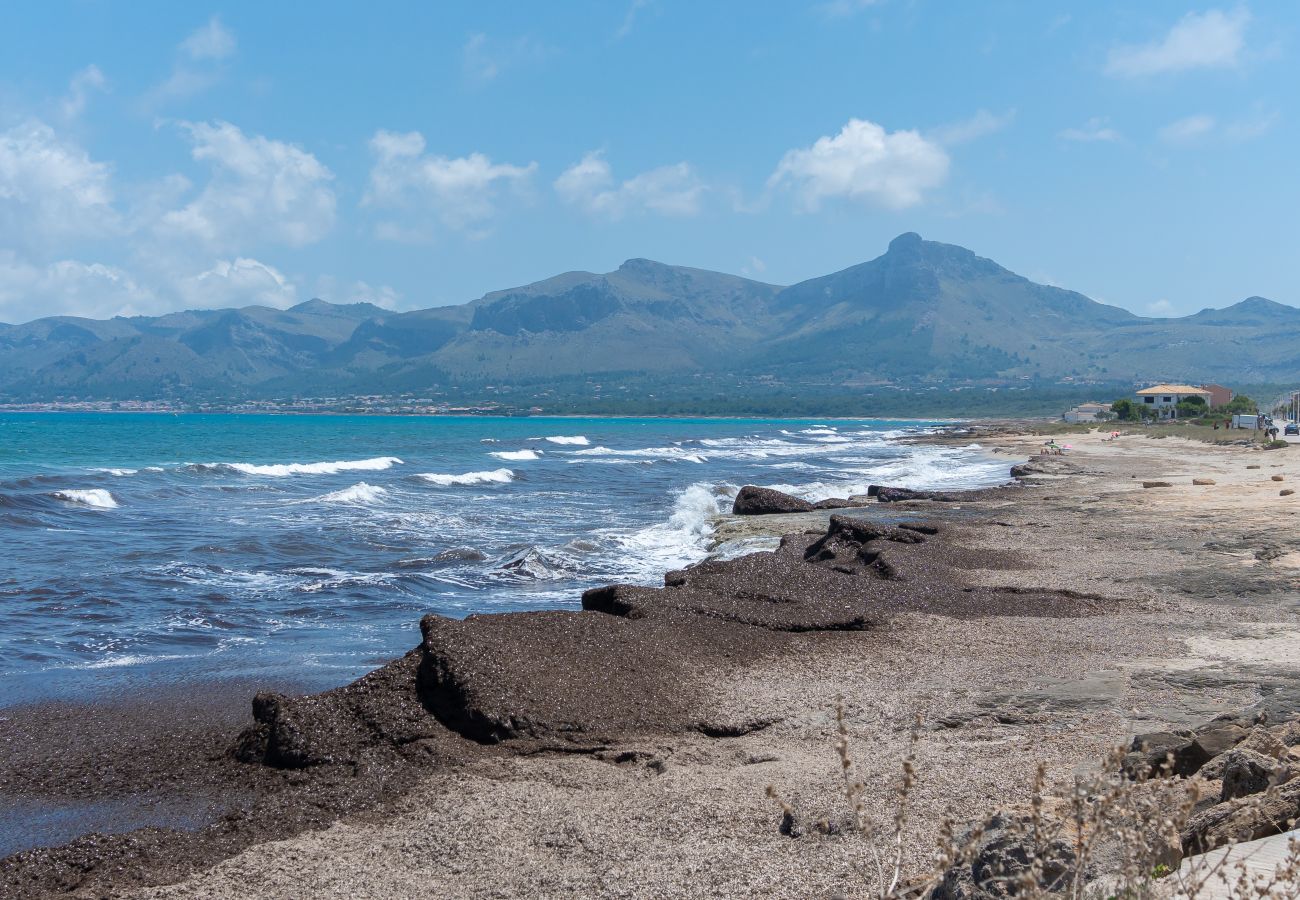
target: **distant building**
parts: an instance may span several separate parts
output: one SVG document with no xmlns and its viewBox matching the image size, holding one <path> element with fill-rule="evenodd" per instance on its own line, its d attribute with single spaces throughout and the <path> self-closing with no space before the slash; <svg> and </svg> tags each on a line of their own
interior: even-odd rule
<svg viewBox="0 0 1300 900">
<path fill-rule="evenodd" d="M 1063 413 L 1062 418 L 1066 423 L 1094 422 L 1099 420 L 1098 415 L 1110 412 L 1110 405 L 1097 402 L 1087 402 L 1079 405 Z"/>
<path fill-rule="evenodd" d="M 1198 397 L 1211 406 L 1212 396 L 1210 391 L 1204 388 L 1187 385 L 1171 384 L 1159 384 L 1136 392 L 1139 401 L 1144 409 L 1154 411 L 1162 418 L 1177 418 L 1176 406 L 1180 401 L 1193 397 Z"/>
<path fill-rule="evenodd" d="M 1216 384 L 1205 384 L 1200 387 L 1209 392 L 1211 396 L 1208 404 L 1212 407 L 1226 406 L 1234 399 L 1235 395 L 1234 391 L 1229 388 Z"/>
</svg>

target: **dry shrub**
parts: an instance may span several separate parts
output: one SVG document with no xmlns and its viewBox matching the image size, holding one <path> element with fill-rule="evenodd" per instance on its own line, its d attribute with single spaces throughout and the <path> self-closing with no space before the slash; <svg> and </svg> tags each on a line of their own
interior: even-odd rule
<svg viewBox="0 0 1300 900">
<path fill-rule="evenodd" d="M 1165 777 L 1162 773 L 1124 773 L 1125 748 L 1114 748 L 1096 773 L 1075 776 L 1068 785 L 1048 785 L 1045 764 L 1037 767 L 1027 809 L 1004 810 L 960 832 L 950 818 L 940 823 L 937 850 L 928 869 L 905 880 L 904 862 L 911 794 L 917 782 L 917 750 L 922 726 L 919 717 L 913 725 L 900 779 L 870 794 L 888 798 L 890 827 L 877 831 L 866 814 L 869 786 L 859 778 L 850 750 L 843 698 L 836 698 L 836 747 L 853 829 L 864 847 L 865 865 L 856 866 L 863 879 L 861 895 L 882 900 L 898 900 L 1000 897 L 1088 900 L 1191 900 L 1227 890 L 1233 900 L 1300 899 L 1300 839 L 1290 838 L 1284 859 L 1271 871 L 1253 872 L 1248 864 L 1254 855 L 1233 850 L 1233 844 L 1217 852 L 1182 860 L 1182 836 L 1196 812 L 1206 781 Z M 1241 805 L 1261 811 L 1279 787 L 1275 784 Z M 785 831 L 796 811 L 769 785 L 766 793 L 781 805 Z M 987 858 L 990 839 L 1003 851 L 1002 868 Z M 974 866 L 982 868 L 979 880 L 960 877 Z M 1279 832 L 1296 825 L 1295 820 L 1273 823 Z"/>
</svg>

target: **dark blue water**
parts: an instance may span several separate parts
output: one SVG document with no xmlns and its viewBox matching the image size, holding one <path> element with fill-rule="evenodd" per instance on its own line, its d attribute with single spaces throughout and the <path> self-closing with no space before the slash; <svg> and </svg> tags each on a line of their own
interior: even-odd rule
<svg viewBox="0 0 1300 900">
<path fill-rule="evenodd" d="M 783 487 L 813 499 L 862 491 L 871 482 L 930 487 L 984 485 L 1004 480 L 1006 465 L 973 448 L 903 446 L 894 439 L 919 427 L 916 423 L 650 419 L 550 419 L 62 414 L 3 414 L 0 422 L 0 705 L 42 699 L 107 695 L 223 677 L 288 678 L 319 689 L 344 682 L 416 645 L 419 616 L 577 606 L 582 589 L 613 580 L 658 583 L 664 571 L 704 557 L 713 517 L 745 482 Z"/>
</svg>

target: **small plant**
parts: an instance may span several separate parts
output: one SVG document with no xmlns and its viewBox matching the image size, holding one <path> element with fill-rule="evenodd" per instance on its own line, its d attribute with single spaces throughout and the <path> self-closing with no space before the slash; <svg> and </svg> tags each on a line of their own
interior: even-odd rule
<svg viewBox="0 0 1300 900">
<path fill-rule="evenodd" d="M 1300 839 L 1290 839 L 1287 854 L 1271 873 L 1251 873 L 1248 857 L 1228 852 L 1182 860 L 1182 838 L 1201 797 L 1202 780 L 1165 777 L 1173 757 L 1158 771 L 1125 771 L 1125 748 L 1114 748 L 1096 773 L 1074 777 L 1066 789 L 1050 790 L 1044 763 L 1036 767 L 1028 808 L 1000 812 L 959 834 L 951 818 L 939 824 L 937 851 L 925 871 L 909 873 L 904 870 L 911 794 L 916 784 L 920 718 L 912 727 L 901 779 L 884 794 L 890 798 L 888 831 L 874 830 L 866 804 L 867 786 L 856 774 L 842 698 L 837 698 L 835 747 L 854 833 L 862 840 L 868 865 L 857 867 L 864 880 L 864 895 L 881 900 L 944 900 L 989 894 L 1035 900 L 1064 897 L 1070 900 L 1155 900 L 1170 897 L 1194 900 L 1215 884 L 1227 885 L 1232 897 L 1244 900 L 1300 896 Z M 782 833 L 791 833 L 796 810 L 770 785 L 766 792 L 783 809 Z M 1279 787 L 1275 784 L 1242 807 L 1261 811 Z M 1278 823 L 1279 828 L 1294 827 L 1295 822 Z"/>
</svg>

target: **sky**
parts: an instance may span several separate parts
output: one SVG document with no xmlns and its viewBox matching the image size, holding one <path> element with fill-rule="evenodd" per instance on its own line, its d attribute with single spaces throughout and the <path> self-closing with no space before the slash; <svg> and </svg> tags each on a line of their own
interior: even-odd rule
<svg viewBox="0 0 1300 900">
<path fill-rule="evenodd" d="M 315 297 L 341 303 L 366 300 L 397 310 L 457 303 L 571 270 L 606 272 L 637 256 L 788 284 L 871 260 L 903 231 L 967 247 L 1023 275 L 1147 315 L 1181 315 L 1259 295 L 1300 306 L 1300 5 L 1285 0 L 1214 6 L 1152 0 L 1078 3 L 921 0 L 690 3 L 683 0 L 554 0 L 550 3 L 328 2 L 189 3 L 50 0 L 8 5 L 0 16 L 0 323 L 58 314 L 103 317 L 254 304 L 284 307 Z"/>
</svg>

